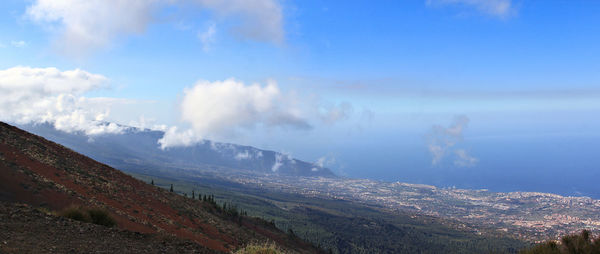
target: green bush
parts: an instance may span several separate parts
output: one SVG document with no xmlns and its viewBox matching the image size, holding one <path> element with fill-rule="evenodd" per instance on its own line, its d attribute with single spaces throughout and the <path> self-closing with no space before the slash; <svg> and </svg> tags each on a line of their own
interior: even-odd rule
<svg viewBox="0 0 600 254">
<path fill-rule="evenodd" d="M 108 212 L 102 209 L 96 208 L 83 208 L 79 206 L 71 206 L 66 208 L 59 213 L 60 216 L 75 220 L 84 222 L 88 223 L 92 223 L 108 227 L 116 226 L 116 221 L 112 218 Z"/>
</svg>

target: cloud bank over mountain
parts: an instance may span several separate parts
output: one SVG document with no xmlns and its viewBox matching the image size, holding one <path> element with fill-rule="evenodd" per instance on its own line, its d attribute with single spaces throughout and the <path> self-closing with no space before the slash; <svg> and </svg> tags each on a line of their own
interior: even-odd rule
<svg viewBox="0 0 600 254">
<path fill-rule="evenodd" d="M 234 79 L 226 79 L 228 80 L 211 82 L 207 81 L 199 81 L 192 87 L 184 90 L 180 106 L 181 120 L 190 125 L 190 129 L 181 132 L 172 127 L 159 142 L 162 148 L 173 146 L 186 146 L 198 142 L 204 138 L 209 138 L 221 136 L 234 135 L 241 129 L 252 129 L 258 126 L 273 127 L 288 127 L 298 129 L 308 129 L 313 128 L 304 117 L 301 109 L 288 100 L 289 95 L 284 95 L 273 80 L 262 86 L 256 83 L 247 85 Z"/>
<path fill-rule="evenodd" d="M 332 125 L 338 122 L 347 120 L 353 114 L 353 106 L 347 102 L 327 107 L 323 106 L 322 100 L 315 100 L 307 96 L 303 96 L 293 92 L 283 92 L 275 81 L 269 81 L 263 85 L 256 83 L 248 84 L 235 79 L 231 78 L 226 80 L 213 82 L 201 80 L 191 87 L 183 91 L 179 109 L 182 123 L 191 127 L 185 128 L 171 127 L 159 142 L 163 149 L 174 146 L 188 146 L 200 142 L 204 139 L 217 139 L 235 136 L 242 132 L 259 128 L 267 130 L 274 128 L 305 131 L 313 129 L 317 124 Z"/>
<path fill-rule="evenodd" d="M 160 126 L 166 132 L 158 144 L 163 149 L 174 146 L 189 146 L 203 142 L 206 138 L 215 139 L 235 136 L 246 130 L 278 128 L 293 130 L 311 130 L 316 123 L 330 125 L 347 119 L 352 112 L 352 106 L 348 103 L 321 108 L 319 102 L 291 93 L 282 92 L 276 82 L 270 81 L 263 85 L 257 83 L 247 84 L 232 78 L 222 81 L 200 81 L 183 91 L 178 112 L 172 112 L 180 115 L 182 124 L 170 127 Z M 88 97 L 84 94 L 109 87 L 110 80 L 105 76 L 78 69 L 62 71 L 56 68 L 13 67 L 5 70 L 0 70 L 0 120 L 19 123 L 50 123 L 60 130 L 68 132 L 80 131 L 88 135 L 95 135 L 107 133 L 120 133 L 124 127 L 110 122 L 110 112 L 113 108 L 117 110 L 126 104 L 136 104 L 138 101 L 120 98 Z"/>
<path fill-rule="evenodd" d="M 48 122 L 53 124 L 58 129 L 68 132 L 81 131 L 89 135 L 93 135 L 105 133 L 118 133 L 123 129 L 114 123 L 110 124 L 103 122 L 109 114 L 109 107 L 113 104 L 127 103 L 128 100 L 112 98 L 90 98 L 82 96 L 83 93 L 108 86 L 109 79 L 99 74 L 91 73 L 78 69 L 63 71 L 53 68 L 14 67 L 0 71 L 0 120 L 21 123 L 37 123 Z"/>
</svg>

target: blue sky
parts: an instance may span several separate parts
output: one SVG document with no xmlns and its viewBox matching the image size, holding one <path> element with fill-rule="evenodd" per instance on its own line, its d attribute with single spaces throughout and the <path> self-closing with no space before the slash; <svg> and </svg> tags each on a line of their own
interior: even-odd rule
<svg viewBox="0 0 600 254">
<path fill-rule="evenodd" d="M 97 119 L 141 125 L 169 130 L 172 135 L 168 145 L 187 145 L 204 138 L 250 145 L 285 152 L 310 162 L 326 157 L 330 167 L 348 176 L 474 187 L 498 186 L 499 190 L 523 189 L 523 185 L 494 183 L 508 167 L 517 172 L 537 172 L 544 167 L 550 175 L 567 169 L 597 174 L 599 161 L 593 152 L 599 141 L 600 85 L 600 3 L 588 1 L 451 0 L 389 1 L 295 1 L 262 0 L 250 1 L 222 0 L 140 1 L 138 5 L 125 1 L 31 1 L 6 0 L 0 6 L 0 60 L 0 84 L 6 95 L 15 98 L 15 86 L 6 85 L 20 82 L 36 89 L 28 98 L 63 106 L 58 110 L 20 108 L 32 103 L 15 100 L 2 104 L 1 119 L 8 121 L 54 121 L 67 130 L 89 130 Z M 57 92 L 28 78 L 27 72 L 40 71 L 48 75 L 50 66 L 60 72 L 78 69 L 97 78 L 64 75 L 71 83 L 84 82 L 86 86 L 66 85 Z M 600 195 L 600 190 L 576 185 L 577 179 L 558 192 Z M 72 96 L 71 104 L 77 117 L 63 103 L 64 95 Z M 453 179 L 465 176 L 476 178 L 469 183 Z M 570 150 L 550 149 L 548 142 Z M 507 143 L 519 145 L 508 150 L 500 149 Z"/>
</svg>

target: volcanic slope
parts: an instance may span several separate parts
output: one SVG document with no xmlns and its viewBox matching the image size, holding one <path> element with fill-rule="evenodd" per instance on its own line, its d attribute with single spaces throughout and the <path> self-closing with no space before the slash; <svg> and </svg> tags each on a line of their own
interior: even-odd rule
<svg viewBox="0 0 600 254">
<path fill-rule="evenodd" d="M 24 204 L 16 204 L 5 202 L 0 202 L 0 253 L 138 253 L 221 253 L 220 251 L 212 250 L 194 242 L 162 234 L 144 234 L 77 221 L 49 214 L 44 210 Z"/>
<path fill-rule="evenodd" d="M 106 165 L 102 164 L 62 146 L 7 124 L 0 122 L 0 201 L 22 203 L 55 211 L 59 211 L 73 205 L 105 209 L 116 221 L 119 229 L 147 234 L 157 234 L 174 236 L 180 239 L 188 240 L 215 251 L 228 252 L 241 248 L 250 243 L 273 242 L 286 251 L 302 253 L 314 253 L 320 251 L 297 238 L 284 233 L 263 220 L 242 216 L 233 217 L 213 204 L 181 196 L 143 182 Z M 39 227 L 50 226 L 46 224 Z"/>
</svg>

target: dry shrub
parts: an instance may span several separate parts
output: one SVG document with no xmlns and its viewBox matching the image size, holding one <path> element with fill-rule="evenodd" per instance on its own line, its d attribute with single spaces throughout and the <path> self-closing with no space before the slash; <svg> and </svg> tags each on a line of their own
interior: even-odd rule
<svg viewBox="0 0 600 254">
<path fill-rule="evenodd" d="M 264 243 L 262 244 L 250 244 L 243 248 L 235 252 L 235 254 L 282 254 L 284 253 L 278 246 L 273 243 Z"/>
<path fill-rule="evenodd" d="M 110 215 L 107 211 L 102 209 L 96 208 L 85 208 L 78 206 L 70 206 L 60 211 L 59 215 L 63 217 L 88 223 L 93 223 L 99 225 L 110 227 L 115 226 L 116 222 Z"/>
</svg>

